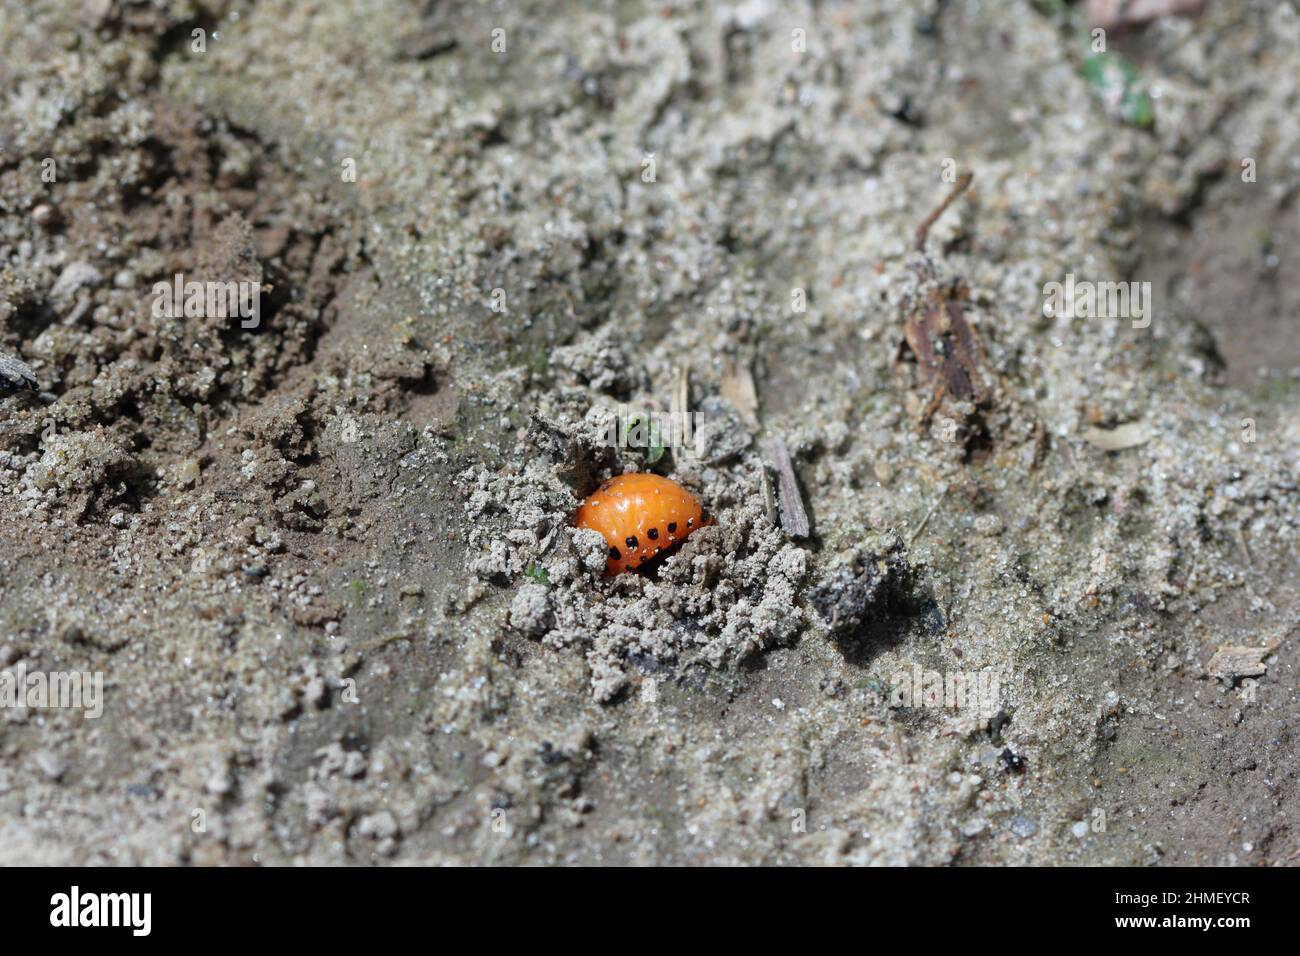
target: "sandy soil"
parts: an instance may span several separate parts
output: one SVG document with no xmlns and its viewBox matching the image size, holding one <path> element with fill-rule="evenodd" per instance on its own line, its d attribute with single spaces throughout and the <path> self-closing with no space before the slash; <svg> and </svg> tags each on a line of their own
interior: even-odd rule
<svg viewBox="0 0 1300 956">
<path fill-rule="evenodd" d="M 1300 11 L 1293 2 L 1210 3 L 1201 15 L 1112 32 L 1098 60 L 1081 10 L 1068 2 L 828 4 L 442 4 L 391 0 L 0 0 L 0 702 L 6 674 L 102 674 L 102 709 L 0 706 L 0 863 L 369 863 L 1162 864 L 1293 865 L 1300 857 L 1297 734 L 1300 705 L 1300 373 L 1297 195 L 1300 190 Z M 605 476 L 656 470 L 692 489 L 715 519 L 649 572 L 602 578 L 604 543 L 572 528 L 573 509 Z M 1151 282 L 1151 320 L 1043 314 L 1045 283 Z M 216 314 L 159 315 L 155 285 L 177 275 L 261 289 L 259 327 Z M 609 446 L 610 421 L 674 409 L 683 390 L 700 427 L 696 449 Z M 767 503 L 770 441 L 788 447 L 812 533 L 797 537 Z M 979 347 L 917 351 L 949 301 Z M 912 235 L 960 173 L 975 182 L 937 221 L 921 254 Z M 994 688 L 978 705 L 946 706 L 925 675 Z"/>
</svg>

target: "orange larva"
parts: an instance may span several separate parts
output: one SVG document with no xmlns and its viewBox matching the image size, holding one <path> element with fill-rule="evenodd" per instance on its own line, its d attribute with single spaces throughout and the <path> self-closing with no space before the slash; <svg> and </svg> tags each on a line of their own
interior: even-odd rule
<svg viewBox="0 0 1300 956">
<path fill-rule="evenodd" d="M 700 504 L 692 494 L 675 482 L 654 474 L 633 472 L 605 481 L 578 509 L 575 526 L 600 532 L 608 544 L 606 575 L 614 575 L 633 568 L 666 551 L 703 524 L 703 513 Z"/>
</svg>

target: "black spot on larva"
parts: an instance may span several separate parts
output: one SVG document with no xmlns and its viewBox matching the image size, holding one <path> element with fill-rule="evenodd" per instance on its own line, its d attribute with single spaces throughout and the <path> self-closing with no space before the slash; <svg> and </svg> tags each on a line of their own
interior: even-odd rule
<svg viewBox="0 0 1300 956">
<path fill-rule="evenodd" d="M 692 518 L 688 518 L 687 525 L 688 528 L 692 527 L 694 523 L 694 519 Z"/>
<path fill-rule="evenodd" d="M 626 538 L 625 543 L 628 548 L 635 549 L 638 547 L 638 541 L 636 536 L 630 536 Z"/>
<path fill-rule="evenodd" d="M 646 532 L 648 538 L 652 540 L 656 540 L 659 534 L 658 529 L 652 527 Z"/>
<path fill-rule="evenodd" d="M 609 557 L 615 560 L 619 560 L 621 557 L 621 553 L 617 547 L 611 546 L 609 549 Z"/>
<path fill-rule="evenodd" d="M 669 522 L 667 526 L 667 530 L 669 534 L 674 534 L 677 529 L 677 522 Z"/>
</svg>

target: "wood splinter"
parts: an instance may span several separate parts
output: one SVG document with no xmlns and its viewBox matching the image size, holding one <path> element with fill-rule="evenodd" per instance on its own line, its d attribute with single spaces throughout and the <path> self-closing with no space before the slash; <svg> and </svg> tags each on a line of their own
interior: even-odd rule
<svg viewBox="0 0 1300 956">
<path fill-rule="evenodd" d="M 810 533 L 810 525 L 788 451 L 784 442 L 777 437 L 764 443 L 764 450 L 770 464 L 777 477 L 777 493 L 782 528 L 794 538 L 807 538 Z"/>
</svg>

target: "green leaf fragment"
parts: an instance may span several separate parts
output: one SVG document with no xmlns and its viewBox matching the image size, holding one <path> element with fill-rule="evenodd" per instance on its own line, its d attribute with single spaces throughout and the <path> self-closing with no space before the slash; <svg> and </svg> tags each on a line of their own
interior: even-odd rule
<svg viewBox="0 0 1300 956">
<path fill-rule="evenodd" d="M 660 424 L 652 415 L 640 413 L 632 413 L 626 417 L 624 431 L 628 447 L 646 449 L 646 460 L 648 464 L 654 464 L 662 458 L 665 451 Z"/>
<path fill-rule="evenodd" d="M 646 460 L 648 464 L 653 465 L 663 457 L 665 449 L 660 431 L 657 425 L 652 428 L 651 443 L 647 453 Z"/>
<path fill-rule="evenodd" d="M 1092 53 L 1084 59 L 1081 68 L 1081 75 L 1099 91 L 1108 111 L 1131 125 L 1141 128 L 1148 128 L 1154 124 L 1154 101 L 1147 91 L 1135 66 L 1116 53 Z"/>
</svg>

